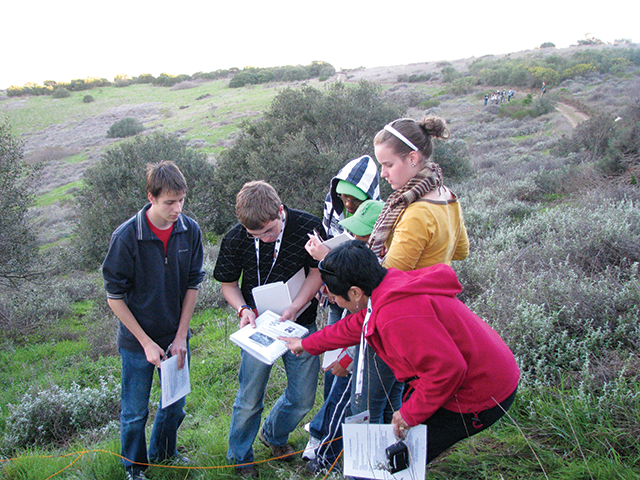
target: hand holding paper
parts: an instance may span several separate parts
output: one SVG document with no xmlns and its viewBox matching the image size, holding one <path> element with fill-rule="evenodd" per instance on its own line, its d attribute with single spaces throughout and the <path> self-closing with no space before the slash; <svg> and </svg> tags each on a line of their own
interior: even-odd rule
<svg viewBox="0 0 640 480">
<path fill-rule="evenodd" d="M 305 245 L 305 250 L 310 254 L 312 258 L 317 261 L 321 261 L 331 249 L 324 245 L 321 239 L 314 235 L 309 234 L 309 241 Z"/>
</svg>

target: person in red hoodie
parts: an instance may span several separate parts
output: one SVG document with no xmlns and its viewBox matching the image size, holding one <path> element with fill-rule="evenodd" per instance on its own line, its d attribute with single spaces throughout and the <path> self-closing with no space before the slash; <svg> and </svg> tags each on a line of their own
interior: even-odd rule
<svg viewBox="0 0 640 480">
<path fill-rule="evenodd" d="M 496 332 L 456 297 L 462 288 L 452 267 L 442 264 L 406 272 L 381 266 L 373 252 L 362 242 L 355 240 L 341 245 L 330 252 L 318 265 L 323 281 L 338 305 L 353 313 L 341 321 L 305 338 L 282 337 L 293 354 L 307 353 L 318 355 L 328 350 L 360 343 L 360 348 L 371 348 L 391 369 L 398 380 L 407 383 L 402 407 L 394 413 L 392 422 L 395 434 L 402 439 L 411 427 L 420 424 L 427 424 L 427 462 L 431 461 L 455 443 L 487 428 L 504 415 L 514 401 L 520 374 L 512 352 Z"/>
</svg>

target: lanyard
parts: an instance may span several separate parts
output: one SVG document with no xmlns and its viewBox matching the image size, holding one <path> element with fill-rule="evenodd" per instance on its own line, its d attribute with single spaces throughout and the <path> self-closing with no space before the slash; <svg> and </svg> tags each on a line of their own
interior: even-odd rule
<svg viewBox="0 0 640 480">
<path fill-rule="evenodd" d="M 282 227 L 280 232 L 275 242 L 273 257 L 272 263 L 264 283 L 266 284 L 276 262 L 279 252 L 282 241 L 284 231 L 286 223 L 286 215 L 283 210 L 282 219 Z M 258 282 L 257 286 L 261 286 L 260 263 L 260 254 L 259 250 L 260 244 L 260 238 L 254 238 L 254 243 L 256 255 L 257 271 L 257 278 Z"/>
<path fill-rule="evenodd" d="M 365 335 L 367 327 L 372 311 L 371 297 L 369 297 L 367 305 L 367 312 L 364 319 L 362 327 L 357 369 L 356 392 L 354 393 L 358 396 L 362 394 L 363 386 L 363 376 L 364 362 L 366 355 L 366 351 L 367 343 L 365 339 Z"/>
</svg>

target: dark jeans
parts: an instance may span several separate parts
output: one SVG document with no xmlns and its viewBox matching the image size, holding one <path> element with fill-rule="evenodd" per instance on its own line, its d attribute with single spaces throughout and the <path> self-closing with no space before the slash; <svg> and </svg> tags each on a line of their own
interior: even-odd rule
<svg viewBox="0 0 640 480">
<path fill-rule="evenodd" d="M 144 465 L 135 465 L 148 463 L 145 433 L 145 427 L 149 412 L 149 401 L 155 366 L 147 361 L 144 352 L 131 351 L 120 348 L 120 353 L 122 364 L 121 423 L 120 429 L 122 462 L 126 468 L 145 469 Z M 178 456 L 177 447 L 177 431 L 185 416 L 184 407 L 186 403 L 186 397 L 163 409 L 160 401 L 151 434 L 149 449 L 149 459 L 154 463 Z M 191 359 L 188 345 L 187 360 Z"/>
</svg>

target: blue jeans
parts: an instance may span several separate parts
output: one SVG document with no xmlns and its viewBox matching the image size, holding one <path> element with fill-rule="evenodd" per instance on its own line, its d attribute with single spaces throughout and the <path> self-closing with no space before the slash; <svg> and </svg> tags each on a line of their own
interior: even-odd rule
<svg viewBox="0 0 640 480">
<path fill-rule="evenodd" d="M 404 385 L 396 379 L 392 371 L 374 352 L 369 344 L 366 349 L 366 356 L 363 371 L 363 389 L 361 395 L 356 395 L 357 368 L 360 351 L 359 346 L 353 363 L 354 367 L 351 394 L 351 414 L 355 415 L 363 412 L 369 408 L 370 422 L 375 424 L 390 423 L 394 411 L 400 410 Z"/>
<path fill-rule="evenodd" d="M 259 430 L 265 391 L 272 367 L 256 359 L 243 350 L 241 354 L 241 364 L 238 377 L 239 387 L 233 407 L 229 436 L 229 447 L 226 459 L 235 464 L 251 463 L 254 459 L 252 445 Z M 271 445 L 284 446 L 287 442 L 289 435 L 314 405 L 320 363 L 318 357 L 304 353 L 298 357 L 289 352 L 282 357 L 287 377 L 287 387 L 270 412 L 263 424 L 264 437 Z M 316 324 L 306 326 L 311 334 L 316 331 Z"/>
<path fill-rule="evenodd" d="M 157 463 L 177 456 L 177 431 L 185 416 L 184 407 L 186 403 L 186 396 L 164 409 L 160 400 L 151 435 L 148 455 L 148 460 L 145 433 L 145 427 L 149 412 L 149 401 L 155 366 L 148 362 L 144 352 L 132 351 L 119 348 L 122 363 L 120 432 L 122 463 L 127 468 L 144 469 L 145 465 L 133 465 L 138 464 Z M 190 360 L 190 351 L 187 343 L 188 357 Z"/>
</svg>

